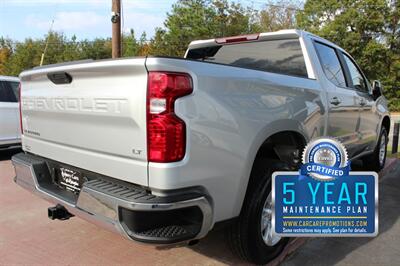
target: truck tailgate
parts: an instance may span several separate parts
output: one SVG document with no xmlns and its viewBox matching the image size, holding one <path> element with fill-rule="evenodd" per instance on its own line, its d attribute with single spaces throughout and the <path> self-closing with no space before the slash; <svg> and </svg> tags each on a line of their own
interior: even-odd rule
<svg viewBox="0 0 400 266">
<path fill-rule="evenodd" d="M 23 131 L 23 150 L 81 168 L 142 185 L 148 186 L 147 167 L 146 112 L 147 75 L 145 65 L 145 58 L 83 62 L 78 62 L 68 65 L 57 65 L 26 71 L 21 74 L 21 100 Z M 67 82 L 69 77 L 73 78 L 71 82 Z"/>
</svg>

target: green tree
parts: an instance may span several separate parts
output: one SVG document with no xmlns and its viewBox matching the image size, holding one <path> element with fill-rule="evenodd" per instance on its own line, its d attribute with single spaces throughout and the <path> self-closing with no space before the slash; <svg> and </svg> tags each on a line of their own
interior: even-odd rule
<svg viewBox="0 0 400 266">
<path fill-rule="evenodd" d="M 284 29 L 292 29 L 296 27 L 296 15 L 301 6 L 301 3 L 285 0 L 281 0 L 279 1 L 269 1 L 263 9 L 256 13 L 258 19 L 259 31 L 266 32 L 276 31 Z"/>
<path fill-rule="evenodd" d="M 155 30 L 155 34 L 153 38 L 150 40 L 149 47 L 149 54 L 154 55 L 168 55 L 168 51 L 167 46 L 165 39 L 165 37 L 166 31 L 163 29 L 159 27 L 158 26 Z"/>
<path fill-rule="evenodd" d="M 381 78 L 387 86 L 386 93 L 390 100 L 391 106 L 393 110 L 400 111 L 400 1 L 394 1 L 390 7 L 390 13 L 387 19 L 386 30 L 384 37 L 386 41 L 388 48 L 388 53 L 386 57 L 386 64 L 385 66 L 388 74 Z"/>
<path fill-rule="evenodd" d="M 0 38 L 0 75 L 5 75 L 6 73 L 6 64 L 12 54 L 12 42 L 10 39 Z"/>
<path fill-rule="evenodd" d="M 167 55 L 174 56 L 182 56 L 188 45 L 192 40 L 210 38 L 215 30 L 215 26 L 212 19 L 216 16 L 214 9 L 210 5 L 211 2 L 206 0 L 181 0 L 172 6 L 172 10 L 171 13 L 167 13 L 167 18 L 164 24 L 166 31 L 164 35 L 164 45 L 163 50 L 167 51 Z"/>
<path fill-rule="evenodd" d="M 139 40 L 139 50 L 137 55 L 142 56 L 147 56 L 149 53 L 149 46 L 147 38 L 147 36 L 146 32 L 142 32 L 141 36 Z"/>
<path fill-rule="evenodd" d="M 41 57 L 47 42 L 48 46 L 43 61 L 44 65 L 84 59 L 103 59 L 111 57 L 111 39 L 97 38 L 92 41 L 87 40 L 77 41 L 76 35 L 69 39 L 63 34 L 55 32 L 49 32 L 43 39 L 36 39 L 28 38 L 21 42 L 12 42 L 11 40 L 0 38 L 0 74 L 11 75 L 17 76 L 17 75 L 24 70 L 39 66 Z"/>
<path fill-rule="evenodd" d="M 166 21 L 164 22 L 165 30 L 157 29 L 155 35 L 150 44 L 150 53 L 158 55 L 182 56 L 187 48 L 188 44 L 193 40 L 204 39 L 244 34 L 254 32 L 254 26 L 251 19 L 253 10 L 250 8 L 245 8 L 240 4 L 231 3 L 226 0 L 180 0 L 172 6 L 172 11 L 168 13 Z"/>
<path fill-rule="evenodd" d="M 49 32 L 44 40 L 37 40 L 36 42 L 40 43 L 41 49 L 39 53 L 39 59 L 40 61 L 41 55 L 44 51 L 46 43 L 47 41 L 48 45 L 43 61 L 43 65 L 52 64 L 62 62 L 64 62 L 69 59 L 76 60 L 73 55 L 66 54 L 67 47 L 68 45 L 66 36 L 60 33 L 54 32 Z M 75 53 L 75 49 L 69 49 L 70 53 Z"/>
<path fill-rule="evenodd" d="M 42 51 L 43 51 L 44 45 L 43 41 L 39 41 L 28 38 L 24 42 L 16 43 L 11 55 L 8 61 L 4 64 L 5 68 L 5 74 L 8 75 L 16 76 L 24 70 L 32 68 L 39 65 Z"/>
<path fill-rule="evenodd" d="M 382 80 L 385 87 L 385 94 L 388 96 L 392 110 L 399 110 L 400 106 L 400 94 L 397 90 L 400 88 L 399 71 L 400 66 L 399 55 L 399 33 L 400 29 L 399 18 L 399 2 L 387 0 L 365 0 L 347 1 L 325 0 L 308 0 L 304 6 L 304 10 L 297 14 L 297 22 L 299 27 L 314 33 L 328 39 L 342 47 L 350 53 L 356 60 L 370 79 L 378 79 Z"/>
<path fill-rule="evenodd" d="M 82 55 L 82 59 L 103 59 L 110 58 L 111 56 L 112 47 L 111 42 L 111 38 L 97 38 L 92 41 L 86 40 L 80 42 L 80 47 Z"/>
<path fill-rule="evenodd" d="M 129 57 L 138 55 L 140 47 L 135 37 L 135 34 L 133 29 L 131 29 L 129 35 L 125 35 L 125 33 L 122 37 L 122 56 L 125 57 Z"/>
<path fill-rule="evenodd" d="M 62 55 L 61 60 L 66 61 L 72 61 L 82 59 L 82 55 L 79 42 L 78 43 L 77 38 L 74 34 L 71 39 L 72 40 L 68 40 L 64 38 L 64 42 L 65 44 L 63 47 Z"/>
<path fill-rule="evenodd" d="M 225 0 L 216 0 L 212 2 L 211 8 L 215 11 L 215 17 L 213 17 L 212 23 L 214 24 L 215 28 L 212 33 L 214 36 L 209 37 L 211 38 L 244 34 L 252 32 L 251 15 L 254 10 L 250 8 L 246 8 L 239 4 Z"/>
</svg>

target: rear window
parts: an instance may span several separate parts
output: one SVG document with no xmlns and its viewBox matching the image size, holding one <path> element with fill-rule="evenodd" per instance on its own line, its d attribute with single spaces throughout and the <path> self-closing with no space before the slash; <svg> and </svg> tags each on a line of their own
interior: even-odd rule
<svg viewBox="0 0 400 266">
<path fill-rule="evenodd" d="M 308 77 L 304 59 L 299 40 L 297 39 L 286 39 L 282 40 L 275 40 L 251 42 L 223 45 L 218 45 L 188 50 L 187 58 L 229 65 L 282 74 L 304 77 Z"/>
</svg>

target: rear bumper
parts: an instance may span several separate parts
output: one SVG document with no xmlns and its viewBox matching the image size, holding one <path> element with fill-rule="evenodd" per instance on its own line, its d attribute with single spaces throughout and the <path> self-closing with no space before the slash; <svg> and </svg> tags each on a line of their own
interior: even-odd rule
<svg viewBox="0 0 400 266">
<path fill-rule="evenodd" d="M 54 204 L 61 204 L 71 213 L 102 227 L 123 235 L 129 239 L 147 243 L 162 244 L 170 244 L 204 237 L 212 227 L 213 211 L 211 201 L 206 192 L 196 188 L 166 192 L 166 196 L 155 196 L 144 188 L 92 173 L 91 179 L 84 183 L 79 195 L 71 195 L 53 183 L 49 161 L 42 157 L 21 153 L 13 156 L 12 161 L 16 171 L 15 183 Z"/>
</svg>

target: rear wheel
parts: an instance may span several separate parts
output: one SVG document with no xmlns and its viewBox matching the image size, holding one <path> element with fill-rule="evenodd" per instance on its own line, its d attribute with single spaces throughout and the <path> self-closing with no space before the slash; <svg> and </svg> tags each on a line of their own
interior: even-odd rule
<svg viewBox="0 0 400 266">
<path fill-rule="evenodd" d="M 280 170 L 288 170 L 287 165 L 279 161 L 274 161 L 264 158 L 258 158 L 255 163 L 252 171 L 249 185 L 243 205 L 240 216 L 234 221 L 229 229 L 229 243 L 234 252 L 244 259 L 256 264 L 264 264 L 275 258 L 281 253 L 288 242 L 288 238 L 282 238 L 274 234 L 272 230 L 272 210 L 271 177 L 273 172 Z"/>
<path fill-rule="evenodd" d="M 272 194 L 271 191 L 268 195 L 267 199 L 265 201 L 264 206 L 262 210 L 261 221 L 261 232 L 264 242 L 267 246 L 275 246 L 282 238 L 274 234 L 272 230 Z"/>
<path fill-rule="evenodd" d="M 363 159 L 363 165 L 367 171 L 368 170 L 378 172 L 383 169 L 386 161 L 387 149 L 388 138 L 386 129 L 383 127 L 381 130 L 378 142 L 374 152 Z"/>
</svg>

